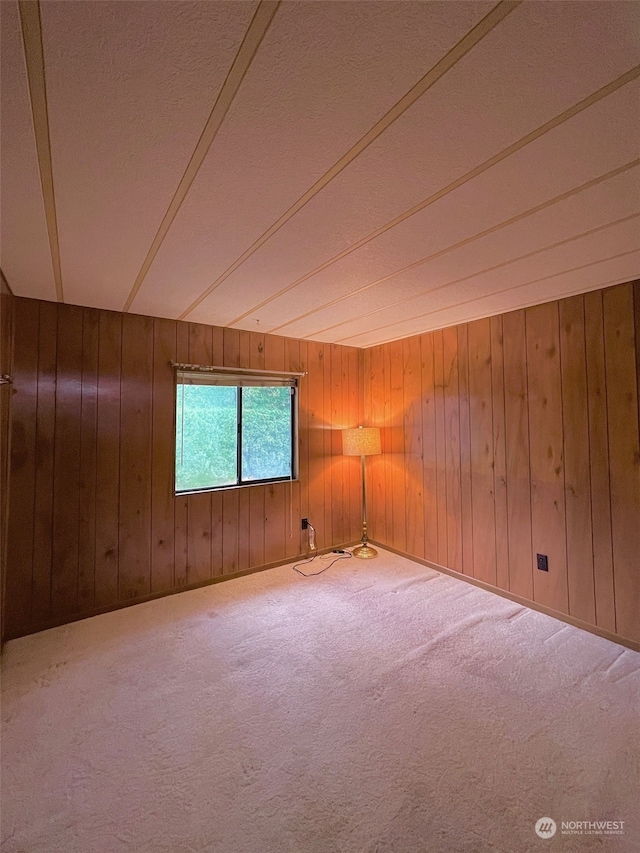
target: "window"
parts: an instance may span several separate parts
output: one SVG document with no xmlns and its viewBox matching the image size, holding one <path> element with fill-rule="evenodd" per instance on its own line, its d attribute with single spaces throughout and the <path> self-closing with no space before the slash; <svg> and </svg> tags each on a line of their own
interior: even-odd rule
<svg viewBox="0 0 640 853">
<path fill-rule="evenodd" d="M 192 369 L 178 369 L 176 388 L 176 443 L 175 492 L 181 493 L 295 479 L 297 475 L 297 380 L 295 375 L 270 373 Z"/>
</svg>

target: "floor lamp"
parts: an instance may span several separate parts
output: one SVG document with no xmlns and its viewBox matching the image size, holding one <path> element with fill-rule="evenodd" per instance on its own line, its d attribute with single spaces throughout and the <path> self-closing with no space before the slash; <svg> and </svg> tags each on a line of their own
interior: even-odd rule
<svg viewBox="0 0 640 853">
<path fill-rule="evenodd" d="M 362 544 L 353 549 L 353 556 L 366 559 L 376 557 L 378 552 L 368 544 L 366 504 L 366 487 L 365 456 L 381 454 L 380 428 L 376 427 L 359 428 L 347 429 L 342 430 L 343 450 L 344 455 L 361 457 L 362 483 L 362 503 L 363 521 Z"/>
</svg>

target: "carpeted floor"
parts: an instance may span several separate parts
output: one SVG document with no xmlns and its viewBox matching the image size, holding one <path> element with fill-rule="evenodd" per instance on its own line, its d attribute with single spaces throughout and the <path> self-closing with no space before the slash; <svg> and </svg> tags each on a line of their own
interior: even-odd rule
<svg viewBox="0 0 640 853">
<path fill-rule="evenodd" d="M 376 561 L 344 560 L 318 577 L 305 579 L 285 567 L 127 609 L 8 643 L 3 654 L 2 743 L 2 853 L 403 853 L 527 853 L 531 851 L 631 851 L 640 850 L 638 733 L 640 729 L 640 654 L 383 551 Z M 624 834 L 562 834 L 562 821 L 624 821 Z M 557 834 L 541 840 L 533 830 L 538 817 L 554 818 Z"/>
</svg>

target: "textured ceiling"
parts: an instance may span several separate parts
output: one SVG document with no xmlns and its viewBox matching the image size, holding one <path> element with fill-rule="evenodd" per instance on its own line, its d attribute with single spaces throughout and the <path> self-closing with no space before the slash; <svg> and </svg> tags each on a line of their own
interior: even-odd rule
<svg viewBox="0 0 640 853">
<path fill-rule="evenodd" d="M 632 2 L 250 2 L 4 2 L 0 3 L 2 34 L 2 197 L 1 266 L 16 295 L 365 346 L 636 278 L 640 270 L 640 3 Z"/>
</svg>

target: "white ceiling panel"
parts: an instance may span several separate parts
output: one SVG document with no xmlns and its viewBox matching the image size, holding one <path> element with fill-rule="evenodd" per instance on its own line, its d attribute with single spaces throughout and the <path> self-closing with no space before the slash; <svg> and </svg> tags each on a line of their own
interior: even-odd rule
<svg viewBox="0 0 640 853">
<path fill-rule="evenodd" d="M 579 162 L 572 161 L 570 169 L 549 171 L 546 158 L 556 158 L 547 137 L 544 152 L 527 149 L 444 197 L 439 201 L 308 279 L 276 302 L 282 308 L 279 323 L 275 328 L 280 334 L 305 335 L 321 329 L 327 311 L 330 322 L 338 314 L 349 313 L 349 306 L 367 304 L 369 293 L 379 283 L 382 288 L 389 282 L 395 288 L 395 278 L 413 264 L 420 279 L 422 262 L 440 253 L 448 254 L 465 241 L 474 242 L 487 231 L 509 229 L 507 240 L 523 231 L 528 242 L 537 238 L 551 242 L 568 228 L 573 229 L 590 211 L 584 194 L 599 187 L 592 179 L 576 183 L 585 174 L 591 175 L 592 167 L 581 171 Z M 625 199 L 629 198 L 634 204 L 637 197 L 626 173 L 634 169 L 623 166 L 624 171 L 616 177 L 602 179 L 602 175 L 616 175 L 617 169 L 605 171 L 596 180 L 616 188 L 606 192 L 606 219 L 621 206 L 626 211 Z M 510 221 L 521 216 L 521 228 L 515 232 L 509 228 Z M 569 210 L 568 219 L 558 221 L 558 210 Z M 568 209 L 563 207 L 567 192 L 572 203 Z M 575 224 L 569 220 L 574 214 L 579 218 Z M 307 313 L 316 309 L 318 314 L 315 318 Z M 532 174 L 536 176 L 533 181 L 526 177 Z"/>
<path fill-rule="evenodd" d="M 437 257 L 357 294 L 348 297 L 335 305 L 315 313 L 291 326 L 291 334 L 303 337 L 314 337 L 328 333 L 343 337 L 358 332 L 365 317 L 379 311 L 384 321 L 388 311 L 403 300 L 424 297 L 425 303 L 430 300 L 435 288 L 447 289 L 450 282 L 533 252 L 544 252 L 547 247 L 592 230 L 602 228 L 616 218 L 620 219 L 640 212 L 640 166 L 555 205 L 552 210 L 544 210 Z M 604 230 L 595 239 L 599 242 L 608 240 L 608 233 Z M 415 301 L 410 310 L 415 311 Z"/>
<path fill-rule="evenodd" d="M 633 53 L 628 38 L 618 45 L 614 35 L 629 23 L 624 10 L 589 4 L 577 28 L 570 4 L 523 4 L 480 43 L 311 202 L 220 287 L 192 314 L 194 319 L 228 323 L 247 328 L 235 319 L 264 300 L 266 293 L 276 292 L 404 211 L 444 187 L 620 75 L 632 64 Z M 249 327 L 258 319 L 265 330 L 279 324 L 281 305 L 268 305 L 249 314 Z M 607 60 L 594 65 L 593 54 L 604 50 Z M 574 37 L 570 51 L 566 45 Z"/>
<path fill-rule="evenodd" d="M 65 302 L 364 346 L 639 277 L 640 220 L 627 218 L 640 210 L 640 3 L 629 0 L 566 2 L 416 2 L 231 0 L 227 2 L 68 2 L 49 0 L 29 4 L 24 42 L 17 2 L 3 0 L 0 6 L 2 28 L 1 157 L 2 190 L 1 269 L 17 294 L 55 300 L 61 284 Z M 58 222 L 60 275 L 49 242 L 47 223 Z M 53 191 L 45 177 L 50 139 Z"/>
<path fill-rule="evenodd" d="M 56 294 L 37 158 L 25 61 L 23 52 L 18 3 L 8 0 L 0 3 L 0 28 L 2 43 L 0 58 L 0 93 L 2 108 L 1 112 L 0 139 L 1 187 L 0 198 L 0 265 L 15 294 L 48 300 L 56 300 Z"/>
<path fill-rule="evenodd" d="M 639 155 L 636 133 L 640 130 L 636 106 L 640 101 L 640 84 L 636 81 L 628 84 L 519 151 L 506 161 L 430 206 L 345 259 L 303 282 L 259 311 L 260 324 L 266 331 L 277 325 L 279 332 L 294 335 L 324 328 L 327 318 L 320 317 L 315 325 L 312 317 L 302 326 L 296 324 L 282 328 L 282 324 L 317 306 L 323 315 L 336 308 L 321 310 L 325 303 L 414 262 L 530 207 L 552 198 L 631 161 Z M 493 211 L 499 209 L 496 201 L 491 202 L 488 214 L 485 207 L 487 200 L 501 197 L 504 212 L 496 216 Z M 474 225 L 461 232 L 459 218 Z M 617 205 L 614 199 L 608 212 L 615 218 Z M 398 285 L 393 279 L 387 286 L 391 294 Z M 376 256 L 376 248 L 381 242 L 384 246 Z M 394 237 L 401 243 L 394 251 Z M 363 254 L 368 255 L 370 263 L 361 260 Z"/>
<path fill-rule="evenodd" d="M 640 210 L 634 218 L 623 219 L 619 224 L 603 226 L 593 233 L 567 241 L 562 244 L 523 258 L 513 256 L 505 260 L 499 260 L 480 271 L 472 258 L 460 259 L 456 270 L 435 261 L 426 278 L 432 286 L 431 291 L 413 299 L 398 303 L 372 313 L 366 312 L 353 327 L 359 331 L 370 330 L 380 332 L 381 337 L 388 337 L 387 329 L 393 334 L 393 324 L 447 308 L 450 304 L 464 310 L 465 303 L 490 294 L 497 289 L 503 294 L 512 288 L 520 288 L 526 283 L 545 279 L 559 270 L 566 270 L 628 253 L 639 247 L 640 236 Z M 325 334 L 338 342 L 350 338 L 353 333 L 346 327 L 335 327 Z"/>
<path fill-rule="evenodd" d="M 133 306 L 135 311 L 151 312 L 159 299 L 173 317 L 183 311 L 337 161 L 492 7 L 492 3 L 346 3 L 302 2 L 281 6 L 223 126 Z M 211 307 L 219 303 L 217 293 L 206 308 L 188 319 L 204 316 L 212 323 Z"/>
<path fill-rule="evenodd" d="M 256 3 L 128 2 L 124 3 L 48 2 L 42 4 L 42 24 L 63 282 L 67 301 L 121 310 L 168 205 L 184 171 L 253 14 Z"/>
<path fill-rule="evenodd" d="M 489 296 L 480 297 L 474 302 L 465 302 L 463 306 L 453 306 L 432 314 L 415 317 L 387 329 L 384 335 L 377 332 L 362 333 L 342 342 L 346 345 L 365 347 L 451 326 L 574 295 L 629 281 L 637 277 L 640 261 L 640 249 L 636 249 L 632 254 L 559 273 L 544 281 L 523 283 L 521 287 L 503 292 L 498 288 Z"/>
</svg>

